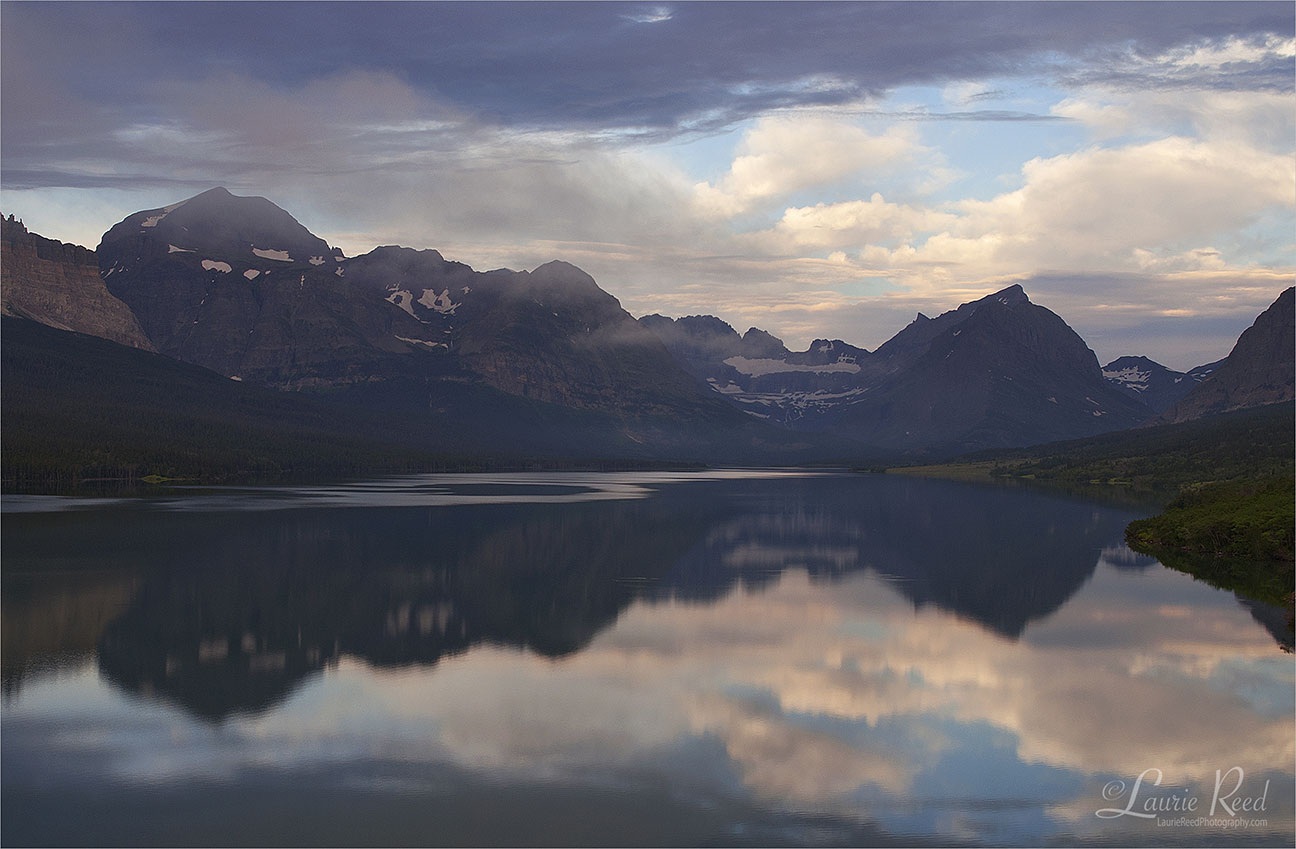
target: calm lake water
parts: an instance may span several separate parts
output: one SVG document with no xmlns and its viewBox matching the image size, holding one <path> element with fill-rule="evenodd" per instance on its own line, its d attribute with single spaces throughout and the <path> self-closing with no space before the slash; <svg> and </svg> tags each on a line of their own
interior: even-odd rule
<svg viewBox="0 0 1296 849">
<path fill-rule="evenodd" d="M 3 532 L 3 711 L 0 715 L 0 838 L 5 844 L 514 845 L 1293 844 L 1294 677 L 1287 612 L 1236 597 L 1133 553 L 1121 544 L 1125 523 L 1151 511 L 1032 491 L 870 474 L 745 472 L 417 476 L 327 487 L 167 490 L 159 497 L 120 500 L 6 497 Z"/>
</svg>

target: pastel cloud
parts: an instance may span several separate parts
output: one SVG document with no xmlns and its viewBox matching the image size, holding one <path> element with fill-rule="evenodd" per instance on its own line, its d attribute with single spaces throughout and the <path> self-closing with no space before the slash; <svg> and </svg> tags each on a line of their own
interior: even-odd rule
<svg viewBox="0 0 1296 849">
<path fill-rule="evenodd" d="M 835 184 L 868 170 L 890 167 L 914 151 L 915 134 L 910 127 L 896 126 L 881 134 L 873 135 L 851 121 L 810 114 L 793 114 L 762 118 L 746 133 L 727 173 L 715 183 L 701 182 L 695 187 L 697 204 L 707 213 L 732 217 L 749 212 L 759 205 L 777 201 L 799 191 Z"/>
<path fill-rule="evenodd" d="M 1109 270 L 1137 265 L 1136 250 L 1155 251 L 1181 246 L 1186 249 L 1221 232 L 1244 227 L 1270 208 L 1291 208 L 1296 197 L 1296 166 L 1290 157 L 1269 153 L 1241 144 L 1172 137 L 1120 148 L 1098 148 L 1027 162 L 1022 169 L 1023 187 L 988 201 L 969 200 L 959 203 L 960 219 L 954 228 L 926 239 L 916 261 L 963 263 L 989 271 L 994 268 L 1031 272 L 1049 268 Z"/>
<path fill-rule="evenodd" d="M 955 225 L 958 217 L 951 213 L 910 205 L 887 202 L 880 193 L 875 192 L 869 199 L 787 208 L 773 229 L 757 235 L 760 239 L 767 240 L 774 249 L 788 251 L 811 251 L 857 249 L 870 245 L 908 243 L 920 234 L 941 230 Z"/>
</svg>

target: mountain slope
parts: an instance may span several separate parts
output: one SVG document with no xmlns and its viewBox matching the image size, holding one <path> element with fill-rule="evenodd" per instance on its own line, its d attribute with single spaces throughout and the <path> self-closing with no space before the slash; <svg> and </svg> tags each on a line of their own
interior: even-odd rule
<svg viewBox="0 0 1296 849">
<path fill-rule="evenodd" d="M 1294 305 L 1296 301 L 1296 289 L 1288 288 L 1242 334 L 1227 359 L 1191 392 L 1157 419 L 1162 422 L 1179 422 L 1219 413 L 1291 400 L 1296 394 L 1296 331 L 1294 327 Z"/>
<path fill-rule="evenodd" d="M 100 278 L 95 254 L 83 247 L 47 239 L 30 232 L 11 216 L 0 219 L 0 314 L 25 317 L 53 327 L 85 333 L 151 351 L 152 347 L 129 308 L 109 292 Z"/>
<path fill-rule="evenodd" d="M 323 393 L 285 392 L 228 379 L 209 370 L 86 335 L 57 330 L 29 320 L 7 316 L 2 319 L 3 350 L 0 399 L 4 412 L 4 485 L 7 490 L 46 490 L 73 487 L 82 479 L 101 477 L 135 479 L 152 474 L 193 477 L 208 481 L 247 476 L 288 474 L 311 477 L 488 466 L 514 467 L 540 457 L 585 461 L 602 458 L 651 459 L 672 457 L 667 448 L 640 444 L 618 430 L 619 422 L 609 416 L 520 399 L 486 387 L 460 383 L 376 382 Z M 726 444 L 686 443 L 680 452 L 724 456 Z"/>
<path fill-rule="evenodd" d="M 436 459 L 430 452 L 419 452 L 414 445 L 387 438 L 382 427 L 365 415 L 294 393 L 286 393 L 229 380 L 209 370 L 95 337 L 53 329 L 23 318 L 2 318 L 3 351 L 0 402 L 4 410 L 4 482 L 6 489 L 45 489 L 71 486 L 86 477 L 137 478 L 151 474 L 197 476 L 210 480 L 246 474 L 350 474 L 381 468 L 393 470 Z"/>
</svg>

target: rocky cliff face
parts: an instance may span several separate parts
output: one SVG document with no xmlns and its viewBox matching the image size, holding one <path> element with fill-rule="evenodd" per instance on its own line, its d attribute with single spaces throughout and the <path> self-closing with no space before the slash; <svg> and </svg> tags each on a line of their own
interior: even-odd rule
<svg viewBox="0 0 1296 849">
<path fill-rule="evenodd" d="M 89 334 L 132 347 L 153 350 L 153 346 L 142 330 L 128 306 L 110 293 L 100 278 L 95 253 L 85 248 L 48 239 L 27 231 L 23 223 L 10 216 L 0 221 L 0 310 L 3 314 L 27 318 L 55 328 Z"/>
<path fill-rule="evenodd" d="M 1292 400 L 1296 395 L 1296 289 L 1288 288 L 1241 336 L 1229 356 L 1192 391 L 1160 417 L 1159 422 L 1172 423 L 1235 410 Z"/>
</svg>

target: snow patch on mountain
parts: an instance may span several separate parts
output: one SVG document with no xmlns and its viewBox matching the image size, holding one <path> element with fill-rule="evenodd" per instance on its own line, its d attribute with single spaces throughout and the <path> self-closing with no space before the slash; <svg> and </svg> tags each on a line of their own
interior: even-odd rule
<svg viewBox="0 0 1296 849">
<path fill-rule="evenodd" d="M 417 302 L 443 315 L 449 314 L 453 315 L 455 311 L 461 304 L 452 302 L 449 296 L 449 289 L 444 290 L 438 294 L 435 289 L 425 289 Z"/>
<path fill-rule="evenodd" d="M 1109 380 L 1120 383 L 1133 390 L 1144 391 L 1148 389 L 1148 382 L 1150 378 L 1150 372 L 1140 370 L 1132 367 L 1114 370 L 1103 370 L 1102 375 Z"/>
<path fill-rule="evenodd" d="M 412 305 L 414 301 L 412 293 L 406 290 L 398 290 L 391 293 L 385 300 L 394 304 L 412 316 L 417 318 Z"/>
<path fill-rule="evenodd" d="M 197 252 L 193 249 L 186 249 L 176 246 L 172 244 L 168 244 L 168 254 L 174 253 L 191 252 Z"/>
<path fill-rule="evenodd" d="M 311 265 L 316 266 L 323 265 L 325 261 L 324 257 L 320 256 L 311 256 L 308 261 Z"/>
<path fill-rule="evenodd" d="M 159 222 L 165 218 L 167 213 L 163 212 L 162 214 L 147 217 L 141 224 L 141 227 L 148 228 L 156 227 Z"/>
<path fill-rule="evenodd" d="M 799 364 L 789 363 L 781 359 L 767 358 L 752 359 L 740 356 L 735 356 L 724 360 L 723 363 L 732 367 L 741 373 L 753 377 L 758 377 L 769 374 L 791 372 L 832 373 L 836 372 L 857 373 L 861 370 L 857 363 L 840 361 L 821 365 Z"/>
<path fill-rule="evenodd" d="M 292 258 L 286 250 L 260 249 L 253 246 L 252 251 L 256 256 L 265 259 L 288 262 L 293 262 Z"/>
<path fill-rule="evenodd" d="M 201 262 L 202 268 L 209 271 L 213 270 L 225 273 L 230 273 L 233 267 L 228 263 L 221 261 L 217 261 L 206 259 Z"/>
<path fill-rule="evenodd" d="M 261 274 L 260 270 L 251 269 L 244 272 L 243 275 L 246 278 L 250 280 L 254 279 Z"/>
<path fill-rule="evenodd" d="M 395 335 L 395 339 L 408 343 L 425 346 L 429 348 L 448 348 L 448 343 L 433 342 L 414 338 L 404 337 L 399 335 Z"/>
</svg>

